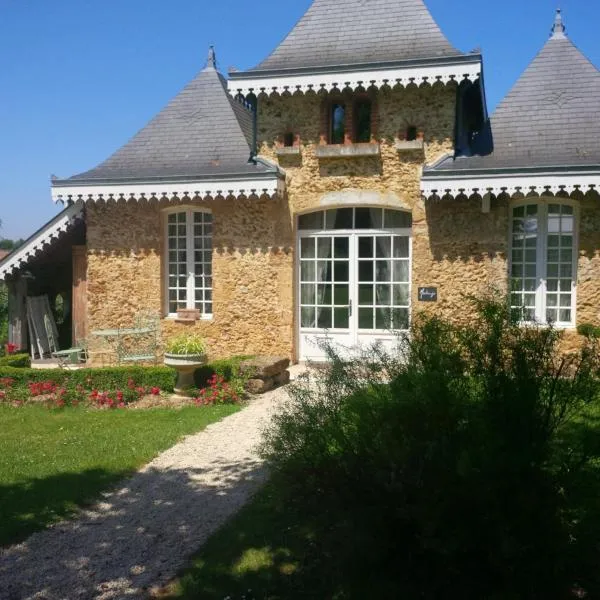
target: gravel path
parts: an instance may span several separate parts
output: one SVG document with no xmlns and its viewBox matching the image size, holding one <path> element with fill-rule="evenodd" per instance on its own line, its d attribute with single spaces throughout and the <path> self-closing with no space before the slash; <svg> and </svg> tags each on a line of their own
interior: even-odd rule
<svg viewBox="0 0 600 600">
<path fill-rule="evenodd" d="M 111 493 L 106 493 L 99 504 L 75 518 L 33 535 L 25 542 L 0 551 L 0 600 L 34 599 L 38 600 L 144 598 L 151 588 L 167 583 L 211 534 L 245 503 L 265 479 L 265 470 L 256 454 L 256 447 L 262 429 L 276 405 L 286 397 L 286 389 L 280 388 L 255 399 L 245 409 L 187 438 L 161 455 Z"/>
</svg>

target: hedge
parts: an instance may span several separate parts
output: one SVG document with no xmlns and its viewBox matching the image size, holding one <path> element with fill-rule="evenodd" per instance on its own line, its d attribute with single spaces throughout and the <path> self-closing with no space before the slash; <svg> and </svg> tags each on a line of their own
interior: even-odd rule
<svg viewBox="0 0 600 600">
<path fill-rule="evenodd" d="M 133 379 L 136 386 L 151 387 L 158 387 L 165 392 L 172 392 L 176 381 L 176 371 L 170 367 L 162 366 L 149 367 L 131 366 L 96 368 L 86 368 L 73 370 L 59 369 L 42 369 L 18 368 L 0 364 L 0 378 L 12 378 L 16 385 L 25 385 L 30 382 L 51 381 L 60 385 L 68 381 L 71 386 L 82 385 L 87 389 L 110 390 L 126 388 L 129 380 Z M 206 387 L 208 378 L 215 374 L 219 374 L 229 381 L 237 371 L 240 363 L 248 357 L 241 356 L 228 359 L 214 361 L 198 369 L 195 374 L 195 381 L 198 388 Z"/>
<path fill-rule="evenodd" d="M 31 364 L 31 359 L 29 354 L 25 353 L 21 353 L 17 354 L 13 354 L 7 355 L 0 357 L 0 367 L 30 368 Z"/>
</svg>

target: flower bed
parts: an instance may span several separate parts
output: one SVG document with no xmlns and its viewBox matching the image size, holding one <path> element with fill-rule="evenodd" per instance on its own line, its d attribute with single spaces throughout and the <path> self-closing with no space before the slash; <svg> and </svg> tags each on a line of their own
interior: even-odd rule
<svg viewBox="0 0 600 600">
<path fill-rule="evenodd" d="M 173 369 L 166 367 L 142 367 L 136 366 L 70 370 L 56 369 L 35 369 L 0 366 L 0 401 L 16 406 L 32 402 L 44 404 L 50 408 L 84 405 L 105 409 L 116 409 L 138 404 L 142 407 L 154 407 L 168 404 L 167 399 L 173 391 L 176 375 Z M 188 403 L 200 406 L 238 403 L 244 398 L 243 385 L 244 381 L 239 375 L 239 363 L 247 357 L 235 357 L 230 359 L 215 361 L 204 366 L 196 372 L 195 378 L 198 389 L 190 398 Z"/>
</svg>

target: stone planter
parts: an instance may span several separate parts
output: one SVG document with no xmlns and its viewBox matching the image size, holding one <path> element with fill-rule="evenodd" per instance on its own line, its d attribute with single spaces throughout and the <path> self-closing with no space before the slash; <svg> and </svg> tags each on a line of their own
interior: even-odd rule
<svg viewBox="0 0 600 600">
<path fill-rule="evenodd" d="M 191 355 L 178 355 L 165 353 L 164 358 L 164 364 L 177 370 L 178 376 L 174 391 L 177 393 L 182 393 L 186 390 L 194 386 L 194 374 L 195 370 L 207 363 L 207 358 L 205 354 Z"/>
</svg>

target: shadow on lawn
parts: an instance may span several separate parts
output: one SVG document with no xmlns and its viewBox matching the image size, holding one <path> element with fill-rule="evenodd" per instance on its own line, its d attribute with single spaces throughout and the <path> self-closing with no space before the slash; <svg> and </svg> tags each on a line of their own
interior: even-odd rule
<svg viewBox="0 0 600 600">
<path fill-rule="evenodd" d="M 66 521 L 33 535 L 23 543 L 0 551 L 0 599 L 13 600 L 39 595 L 47 600 L 68 597 L 97 598 L 120 598 L 167 582 L 184 566 L 186 559 L 202 545 L 208 537 L 236 511 L 238 506 L 263 484 L 266 475 L 261 464 L 252 460 L 232 464 L 216 458 L 207 469 L 189 468 L 173 468 L 165 471 L 145 470 L 124 481 L 111 492 L 103 494 L 101 501 L 72 521 Z M 15 499 L 20 495 L 42 493 L 50 487 L 65 485 L 77 485 L 77 477 L 61 476 L 41 481 L 27 489 L 12 490 Z M 107 484 L 117 474 L 91 471 L 79 475 L 81 483 L 92 480 L 100 487 Z M 37 514 L 35 519 L 43 519 L 42 514 Z"/>
<path fill-rule="evenodd" d="M 127 471 L 107 471 L 103 469 L 93 469 L 78 473 L 66 473 L 45 478 L 29 480 L 10 485 L 0 485 L 0 545 L 6 545 L 22 541 L 35 532 L 60 519 L 67 517 L 80 506 L 88 505 L 99 497 L 100 493 L 131 473 Z"/>
</svg>

